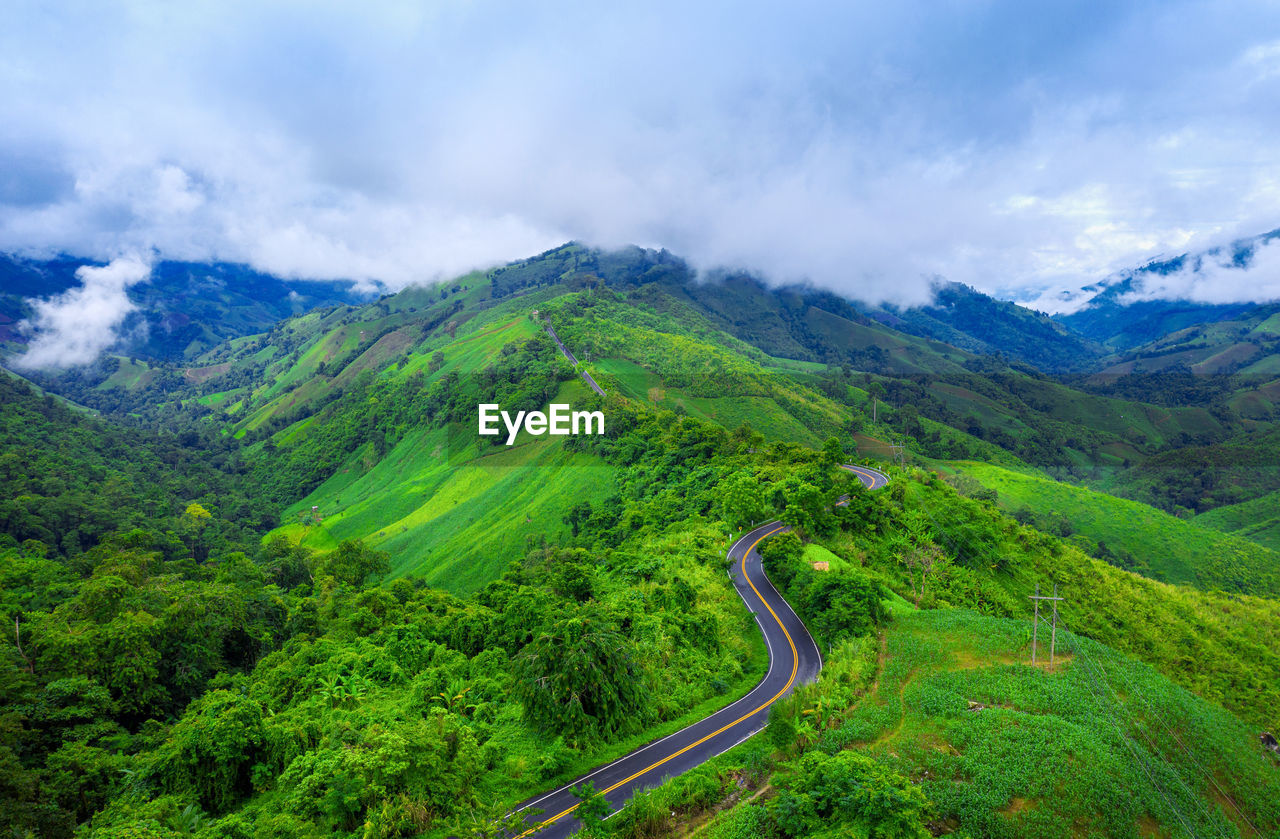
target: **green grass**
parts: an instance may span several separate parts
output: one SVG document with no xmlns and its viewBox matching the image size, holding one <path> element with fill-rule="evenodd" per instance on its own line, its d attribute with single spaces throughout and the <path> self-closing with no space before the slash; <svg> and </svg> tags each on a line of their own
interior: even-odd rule
<svg viewBox="0 0 1280 839">
<path fill-rule="evenodd" d="M 542 327 L 527 318 L 512 317 L 501 323 L 481 322 L 471 331 L 458 334 L 455 339 L 429 342 L 422 350 L 411 355 L 406 365 L 398 374 L 408 376 L 418 371 L 427 372 L 432 356 L 437 351 L 442 353 L 445 365 L 431 376 L 442 376 L 452 372 L 465 373 L 480 369 L 490 363 L 507 343 L 527 340 L 540 332 Z"/>
<path fill-rule="evenodd" d="M 1276 313 L 1271 315 L 1254 327 L 1251 332 L 1270 335 L 1280 335 L 1280 313 Z"/>
<path fill-rule="evenodd" d="M 611 358 L 591 364 L 592 368 L 608 376 L 608 382 L 629 398 L 662 408 L 684 410 L 688 415 L 711 421 L 731 431 L 746 424 L 769 440 L 792 442 L 817 447 L 823 442 L 817 435 L 768 396 L 731 396 L 717 397 L 691 396 L 684 389 L 663 387 L 660 377 L 635 362 L 625 359 Z"/>
<path fill-rule="evenodd" d="M 722 397 L 715 398 L 703 397 L 677 396 L 666 400 L 670 405 L 683 407 L 689 415 L 712 421 L 730 430 L 748 424 L 768 440 L 798 443 L 814 447 L 820 446 L 823 440 L 766 396 Z"/>
<path fill-rule="evenodd" d="M 639 401 L 653 403 L 649 390 L 660 387 L 661 381 L 659 377 L 633 361 L 620 358 L 608 358 L 592 364 L 593 368 L 612 379 L 612 384 L 626 397 Z"/>
<path fill-rule="evenodd" d="M 822 562 L 827 562 L 829 566 L 828 570 L 834 572 L 851 570 L 854 566 L 849 562 L 821 545 L 814 543 L 805 544 L 804 552 L 802 558 L 804 562 L 811 564 Z"/>
<path fill-rule="evenodd" d="M 1276 551 L 1280 551 L 1280 492 L 1272 492 L 1255 499 L 1218 508 L 1194 517 L 1192 521 L 1202 526 L 1243 537 Z"/>
<path fill-rule="evenodd" d="M 1146 575 L 1168 582 L 1251 593 L 1280 593 L 1280 554 L 1244 539 L 1186 521 L 1141 503 L 988 464 L 965 462 L 954 466 L 998 493 L 1000 506 L 1013 512 L 1025 506 L 1038 513 L 1064 516 L 1078 532 L 1090 540 L 1131 553 L 1145 565 Z"/>
<path fill-rule="evenodd" d="M 143 361 L 137 361 L 124 357 L 117 357 L 120 366 L 113 374 L 100 384 L 98 388 L 103 390 L 115 388 L 126 390 L 131 390 L 148 385 L 155 377 L 155 372 Z"/>
<path fill-rule="evenodd" d="M 1273 376 L 1280 375 L 1280 356 L 1273 354 L 1269 354 L 1238 371 L 1241 376 Z"/>
<path fill-rule="evenodd" d="M 420 575 L 433 585 L 457 593 L 470 592 L 499 576 L 508 563 L 523 556 L 529 544 L 545 538 L 555 540 L 568 531 L 562 520 L 569 507 L 583 500 L 602 498 L 615 492 L 615 470 L 589 454 L 565 452 L 560 438 L 478 449 L 471 442 L 475 435 L 457 433 L 452 440 L 448 429 L 410 432 L 384 459 L 375 460 L 366 449 L 356 453 L 339 472 L 285 512 L 286 523 L 279 531 L 306 546 L 328 551 L 342 540 L 357 538 L 392 554 L 392 576 Z M 318 505 L 324 521 L 318 526 L 304 526 L 296 522 L 298 513 L 307 511 Z"/>
<path fill-rule="evenodd" d="M 1060 630 L 1056 667 L 1030 666 L 1030 622 L 984 617 L 965 610 L 910 611 L 899 608 L 887 632 L 883 666 L 873 689 L 840 727 L 825 734 L 819 744 L 825 749 L 860 748 L 918 782 L 934 805 L 936 822 L 978 837 L 1180 836 L 1184 822 L 1198 835 L 1239 836 L 1245 822 L 1226 801 L 1229 796 L 1265 834 L 1280 828 L 1280 762 L 1258 747 L 1255 729 L 1170 682 L 1150 668 L 1097 643 Z"/>
<path fill-rule="evenodd" d="M 234 391 L 223 391 L 202 396 L 196 399 L 198 404 L 209 407 L 218 407 L 223 406 L 226 401 L 234 395 Z"/>
</svg>

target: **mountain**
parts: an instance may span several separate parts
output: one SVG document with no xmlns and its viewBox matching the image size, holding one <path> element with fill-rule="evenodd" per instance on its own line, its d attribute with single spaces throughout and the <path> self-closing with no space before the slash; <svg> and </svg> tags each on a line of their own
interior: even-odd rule
<svg viewBox="0 0 1280 839">
<path fill-rule="evenodd" d="M 1243 269 L 1250 266 L 1258 250 L 1280 237 L 1280 229 L 1261 235 L 1240 240 L 1230 245 L 1166 259 L 1156 259 L 1136 269 L 1121 273 L 1098 284 L 1082 289 L 1094 294 L 1083 307 L 1072 313 L 1056 316 L 1057 320 L 1078 334 L 1118 352 L 1132 350 L 1186 329 L 1244 317 L 1256 307 L 1253 303 L 1213 304 L 1174 299 L 1150 299 L 1148 284 L 1157 282 L 1156 278 L 1184 272 L 1201 273 L 1210 265 Z"/>
<path fill-rule="evenodd" d="M 147 360 L 177 360 L 195 355 L 226 340 L 268 329 L 279 320 L 321 306 L 355 303 L 369 299 L 372 293 L 359 291 L 351 281 L 285 280 L 237 264 L 161 261 L 152 267 L 149 278 L 128 288 L 127 294 L 134 308 L 117 330 L 121 338 L 114 352 Z M 9 356 L 21 352 L 26 339 L 18 324 L 33 314 L 32 299 L 54 297 L 80 285 L 76 270 L 96 263 L 67 257 L 41 261 L 0 254 L 0 351 Z"/>
<path fill-rule="evenodd" d="M 473 591 L 534 539 L 562 537 L 575 492 L 586 486 L 607 495 L 614 479 L 608 466 L 551 441 L 492 451 L 461 443 L 473 419 L 454 407 L 447 427 L 428 432 L 406 424 L 404 417 L 433 388 L 454 388 L 456 405 L 474 404 L 520 369 L 532 411 L 552 397 L 577 403 L 589 397 L 582 382 L 552 364 L 557 353 L 540 328 L 548 321 L 610 394 L 772 440 L 817 447 L 830 435 L 852 440 L 864 454 L 888 454 L 887 441 L 903 441 L 912 455 L 951 460 L 977 457 L 1012 467 L 1035 466 L 1058 475 L 1104 479 L 1114 490 L 1172 511 L 1182 502 L 1179 473 L 1135 469 L 1149 460 L 1162 463 L 1188 445 L 1217 446 L 1247 431 L 1248 423 L 1231 408 L 1152 404 L 1079 390 L 1038 372 L 897 331 L 829 295 L 772 289 L 741 275 L 691 284 L 678 260 L 656 251 L 596 252 L 572 245 L 488 272 L 477 272 L 435 289 L 412 289 L 360 306 L 329 307 L 280 322 L 268 333 L 237 339 L 180 364 L 108 359 L 93 367 L 37 380 L 93 407 L 176 430 L 203 429 L 266 448 L 258 486 L 287 513 L 279 532 L 312 548 L 327 549 L 350 537 L 392 551 L 395 574 L 415 574 L 457 592 Z M 1227 478 L 1211 497 L 1232 504 L 1270 487 Z M 557 475 L 533 493 L 521 488 L 520 476 L 532 468 Z M 508 526 L 496 527 L 476 509 L 507 509 Z M 525 500 L 512 507 L 496 498 Z"/>
<path fill-rule="evenodd" d="M 887 306 L 869 308 L 867 312 L 870 316 L 898 330 L 944 342 L 979 354 L 1007 356 L 1047 372 L 1062 373 L 1088 369 L 1104 352 L 1103 348 L 1044 313 L 1036 312 L 1011 302 L 998 300 L 963 284 L 946 282 L 935 287 L 933 304 L 905 309 Z"/>
<path fill-rule="evenodd" d="M 839 349 L 863 362 L 887 364 L 901 372 L 948 369 L 949 354 L 957 347 L 974 354 L 1003 355 L 1045 371 L 1060 372 L 1085 368 L 1104 351 L 1046 315 L 989 296 L 959 283 L 938 283 L 931 305 L 907 308 L 868 304 L 809 286 L 773 287 L 746 273 L 716 273 L 700 279 L 686 263 L 668 252 L 633 248 L 612 252 L 593 251 L 572 243 L 490 273 L 495 297 L 564 280 L 589 283 L 594 277 L 609 285 L 660 285 L 674 295 L 684 297 L 725 330 L 777 356 L 826 362 Z M 824 316 L 820 312 L 856 326 L 855 336 L 842 340 L 827 327 Z M 928 340 L 914 342 L 904 335 Z"/>
<path fill-rule="evenodd" d="M 1211 320 L 1193 322 L 1187 326 L 1178 328 L 1154 340 L 1110 356 L 1094 375 L 1099 381 L 1132 374 L 1145 374 L 1184 369 L 1201 376 L 1236 376 L 1245 381 L 1261 383 L 1280 375 L 1277 353 L 1280 349 L 1280 303 L 1220 308 Z"/>
<path fill-rule="evenodd" d="M 1247 445 L 1272 426 L 1217 399 L 1181 405 L 1093 392 L 1021 362 L 896 329 L 846 301 L 808 289 L 770 289 L 742 274 L 697 283 L 672 254 L 634 249 L 606 253 L 571 245 L 508 265 L 372 300 L 322 306 L 175 358 L 110 356 L 84 369 L 32 376 L 44 388 L 102 412 L 94 417 L 19 386 L 1 402 L 0 619 L 14 630 L 0 665 L 0 830 L 48 836 L 493 836 L 512 808 L 743 697 L 767 670 L 771 656 L 729 579 L 725 552 L 738 533 L 774 519 L 794 528 L 763 543 L 764 567 L 822 644 L 823 678 L 778 702 L 765 733 L 634 801 L 601 830 L 653 837 L 712 822 L 707 835 L 817 837 L 863 824 L 871 833 L 1053 836 L 1273 832 L 1280 828 L 1280 780 L 1257 732 L 1279 726 L 1280 621 L 1274 552 L 1222 533 L 1248 512 L 1233 506 L 1214 530 L 1097 491 L 1194 492 L 1159 476 L 1184 453 L 1231 454 L 1241 473 L 1213 496 L 1224 503 L 1276 488 L 1248 479 Z M 561 403 L 605 414 L 603 434 L 482 436 L 476 432 L 479 403 L 518 413 Z M 1059 588 L 1056 660 L 1031 662 L 1030 595 Z M 866 493 L 839 464 L 874 457 L 891 481 Z M 1049 477 L 1090 481 L 1093 492 Z"/>
</svg>

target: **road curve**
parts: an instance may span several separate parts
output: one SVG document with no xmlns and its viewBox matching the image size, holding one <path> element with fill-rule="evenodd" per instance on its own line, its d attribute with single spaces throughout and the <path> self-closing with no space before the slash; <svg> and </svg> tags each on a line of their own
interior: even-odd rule
<svg viewBox="0 0 1280 839">
<path fill-rule="evenodd" d="M 815 681 L 822 666 L 821 654 L 806 627 L 765 575 L 757 546 L 766 538 L 790 529 L 776 520 L 745 533 L 729 549 L 731 579 L 764 635 L 769 654 L 769 668 L 763 679 L 744 697 L 684 729 L 646 745 L 555 790 L 521 804 L 516 812 L 536 807 L 543 813 L 528 818 L 529 829 L 519 835 L 541 839 L 560 839 L 574 834 L 581 826 L 573 814 L 578 802 L 569 789 L 589 779 L 604 794 L 615 813 L 637 792 L 654 787 L 717 756 L 761 730 L 767 722 L 769 707 L 801 684 Z M 883 473 L 866 467 L 845 465 L 870 491 L 884 486 L 889 480 Z"/>
</svg>

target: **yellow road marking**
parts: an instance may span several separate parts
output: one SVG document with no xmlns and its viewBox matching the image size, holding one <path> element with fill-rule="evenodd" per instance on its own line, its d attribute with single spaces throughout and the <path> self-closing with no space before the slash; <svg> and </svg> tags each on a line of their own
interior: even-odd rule
<svg viewBox="0 0 1280 839">
<path fill-rule="evenodd" d="M 604 795 L 679 756 L 745 720 L 776 702 L 793 685 L 798 669 L 798 653 L 794 641 L 780 619 L 751 580 L 747 573 L 745 565 L 747 557 L 761 541 L 785 528 L 787 525 L 780 525 L 757 538 L 743 553 L 741 567 L 743 576 L 782 630 L 788 641 L 792 654 L 793 661 L 791 674 L 786 685 L 768 701 L 727 725 L 603 790 L 599 794 Z M 521 839 L 553 824 L 576 810 L 581 804 L 577 804 L 519 834 L 517 839 Z M 875 476 L 863 472 L 860 467 L 853 467 L 850 471 L 872 479 L 874 485 Z"/>
<path fill-rule="evenodd" d="M 743 553 L 741 565 L 743 576 L 773 617 L 786 636 L 792 653 L 793 661 L 790 677 L 784 687 L 768 701 L 730 723 L 660 760 L 603 790 L 599 794 L 604 795 L 677 757 L 738 724 L 773 704 L 791 687 L 795 680 L 798 668 L 798 653 L 793 640 L 783 623 L 753 583 L 747 573 L 745 565 L 747 557 L 762 540 L 784 529 L 787 525 L 781 525 L 758 537 Z M 519 839 L 551 825 L 575 811 L 581 804 L 575 805 L 527 830 L 519 835 Z"/>
</svg>

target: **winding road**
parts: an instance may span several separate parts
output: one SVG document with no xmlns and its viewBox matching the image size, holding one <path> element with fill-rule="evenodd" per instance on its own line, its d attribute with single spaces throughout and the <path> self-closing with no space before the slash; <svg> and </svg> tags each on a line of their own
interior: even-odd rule
<svg viewBox="0 0 1280 839">
<path fill-rule="evenodd" d="M 777 520 L 748 531 L 729 548 L 733 585 L 754 616 L 769 650 L 769 668 L 763 679 L 744 697 L 700 721 L 580 777 L 570 783 L 520 805 L 517 812 L 537 807 L 543 813 L 528 817 L 529 828 L 520 836 L 556 839 L 574 834 L 581 826 L 573 814 L 578 804 L 570 789 L 590 779 L 616 812 L 637 792 L 658 786 L 671 776 L 679 775 L 730 749 L 765 728 L 769 707 L 799 684 L 815 681 L 822 666 L 821 654 L 806 627 L 765 575 L 757 547 L 764 539 L 790 529 Z M 889 480 L 883 473 L 866 467 L 845 465 L 870 491 L 883 487 Z"/>
</svg>

